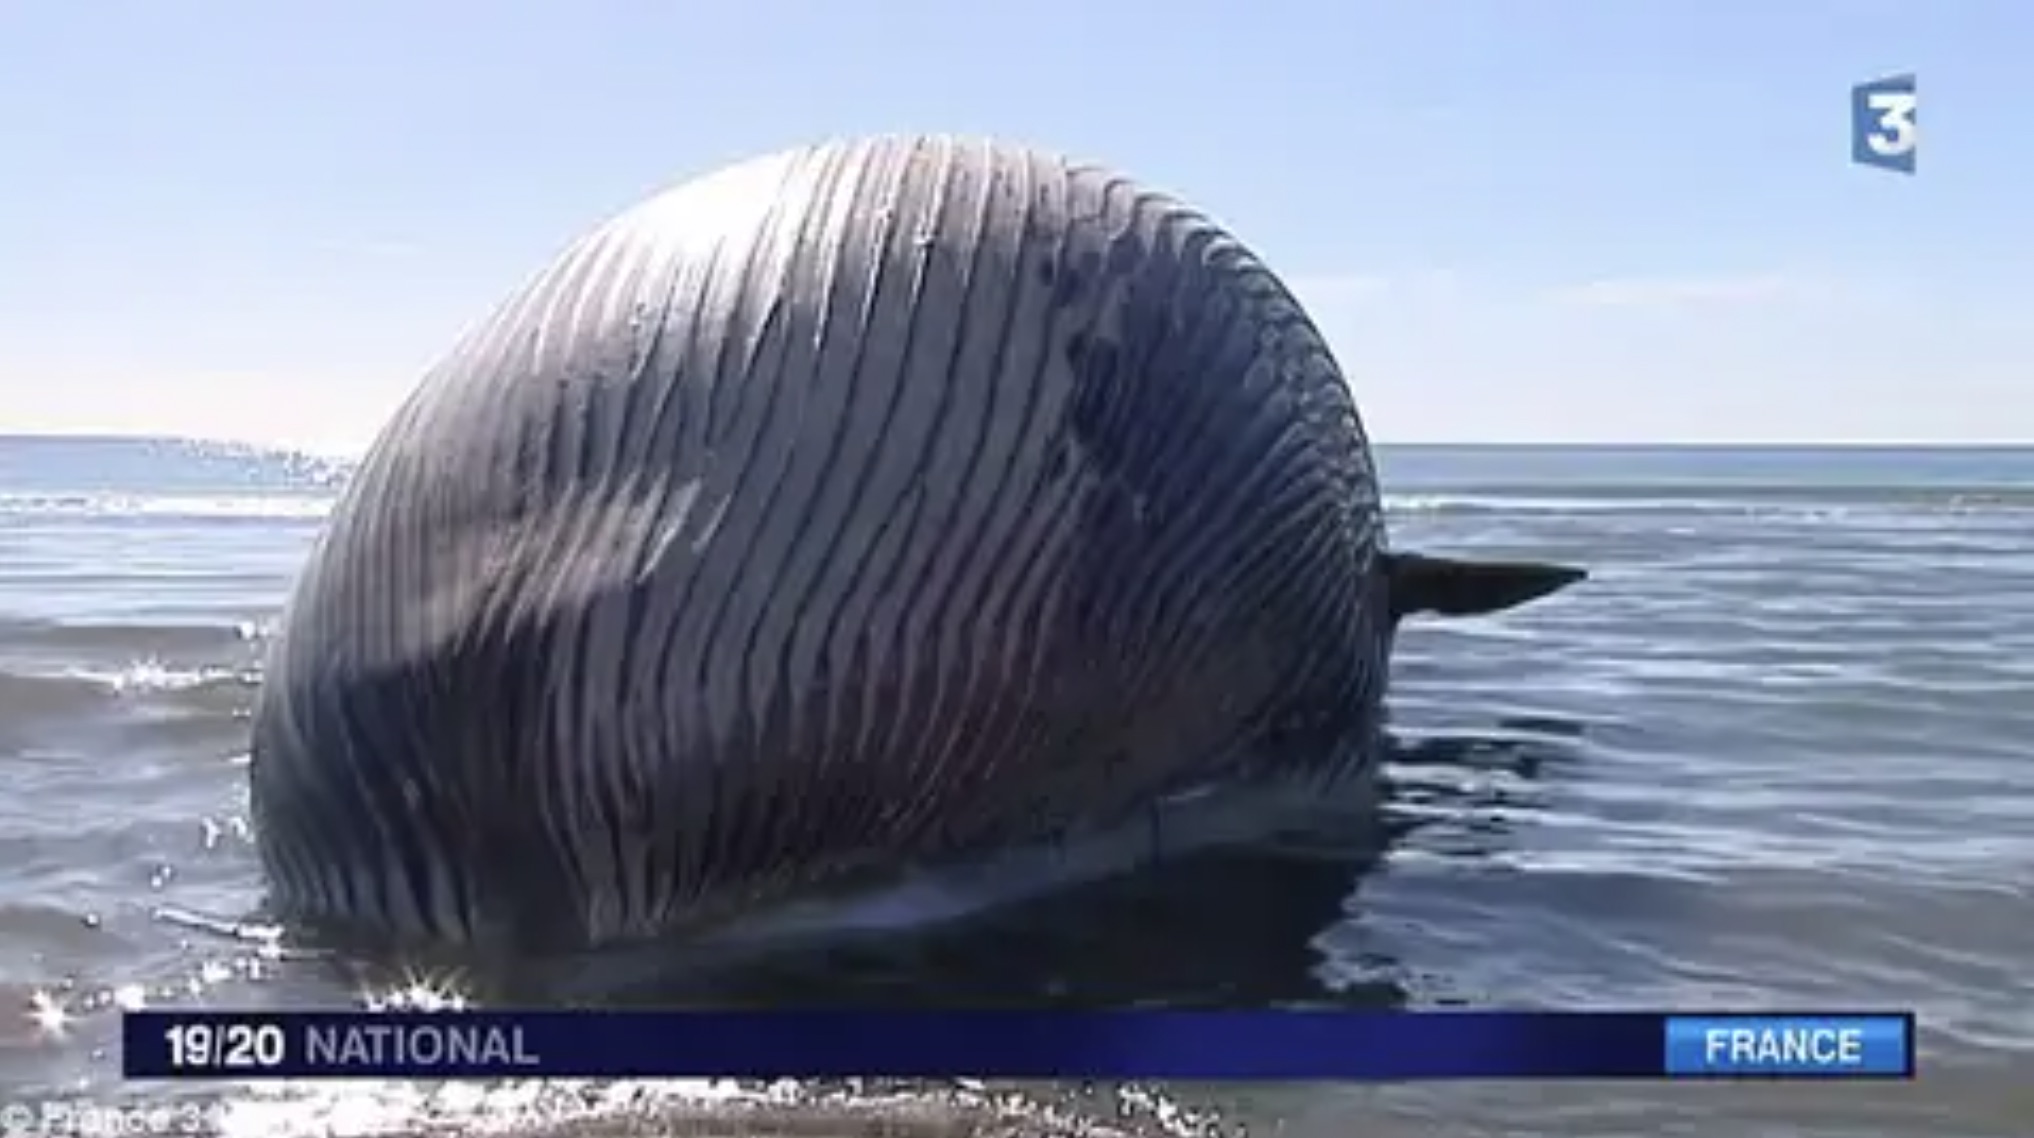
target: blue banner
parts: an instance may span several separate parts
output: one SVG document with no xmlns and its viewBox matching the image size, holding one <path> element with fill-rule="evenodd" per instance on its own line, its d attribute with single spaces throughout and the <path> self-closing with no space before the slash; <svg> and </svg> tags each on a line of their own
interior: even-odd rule
<svg viewBox="0 0 2034 1138">
<path fill-rule="evenodd" d="M 1721 1014 L 1612 1013 L 1380 1012 L 403 1012 L 129 1012 L 123 1026 L 124 1073 L 128 1078 L 402 1078 L 851 1077 L 1118 1080 L 1248 1080 L 1577 1079 L 1708 1077 L 1912 1078 L 1914 1023 L 1909 1013 Z"/>
</svg>

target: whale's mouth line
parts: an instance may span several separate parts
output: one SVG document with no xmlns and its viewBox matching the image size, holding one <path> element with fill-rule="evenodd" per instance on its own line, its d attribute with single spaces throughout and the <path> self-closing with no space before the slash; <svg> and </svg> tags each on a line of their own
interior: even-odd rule
<svg viewBox="0 0 2034 1138">
<path fill-rule="evenodd" d="M 1090 884 L 1123 878 L 1193 855 L 1272 839 L 1280 835 L 1333 836 L 1344 849 L 1375 834 L 1379 787 L 1374 765 L 1331 774 L 1316 769 L 1255 778 L 1245 783 L 1212 783 L 1169 795 L 1117 824 L 1062 838 L 1039 840 L 951 860 L 905 866 L 883 874 L 809 891 L 654 938 L 534 958 L 521 956 L 506 965 L 516 987 L 532 986 L 548 998 L 602 1003 L 636 991 L 667 992 L 672 981 L 710 995 L 715 979 L 772 959 L 794 959 L 812 952 L 894 941 L 898 937 L 938 930 Z"/>
<path fill-rule="evenodd" d="M 948 861 L 912 865 L 879 880 L 828 893 L 799 896 L 725 923 L 698 942 L 734 946 L 923 929 L 1095 881 L 1131 874 L 1188 854 L 1255 841 L 1280 831 L 1348 827 L 1361 824 L 1376 801 L 1374 770 L 1327 780 L 1315 773 L 1234 783 L 1205 783 L 1165 796 L 1121 822 L 1061 839 L 1035 841 Z"/>
</svg>

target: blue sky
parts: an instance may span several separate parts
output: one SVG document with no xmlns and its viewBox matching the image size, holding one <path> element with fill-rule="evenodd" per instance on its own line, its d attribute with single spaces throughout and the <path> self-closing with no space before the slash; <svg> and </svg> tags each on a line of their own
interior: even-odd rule
<svg viewBox="0 0 2034 1138">
<path fill-rule="evenodd" d="M 845 132 L 933 129 L 1010 135 L 1108 161 L 1203 205 L 1259 249 L 1299 292 L 1335 346 L 1374 434 L 1385 441 L 2034 441 L 2034 130 L 2028 128 L 2034 4 L 1548 0 L 1371 3 L 923 0 L 698 2 L 382 0 L 316 5 L 257 0 L 0 2 L 0 429 L 207 434 L 337 450 L 359 448 L 437 354 L 573 236 L 655 189 L 731 160 Z M 1851 83 L 1907 70 L 1921 78 L 1921 172 L 1906 178 L 1850 165 L 1847 114 Z"/>
</svg>

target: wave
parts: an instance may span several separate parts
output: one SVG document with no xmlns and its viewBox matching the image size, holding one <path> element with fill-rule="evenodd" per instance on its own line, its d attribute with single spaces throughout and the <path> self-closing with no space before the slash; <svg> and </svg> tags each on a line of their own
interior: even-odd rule
<svg viewBox="0 0 2034 1138">
<path fill-rule="evenodd" d="M 171 696 L 169 703 L 194 702 L 202 707 L 217 693 L 231 693 L 257 683 L 261 669 L 253 662 L 236 667 L 218 665 L 184 666 L 144 659 L 121 667 L 69 667 L 43 671 L 17 667 L 0 671 L 0 710 L 12 715 L 73 713 L 110 697 Z"/>
<path fill-rule="evenodd" d="M 272 614 L 261 618 L 212 622 L 166 622 L 72 621 L 0 615 L 0 650 L 93 654 L 110 651 L 143 657 L 184 656 L 238 651 L 246 643 L 262 641 L 273 635 L 275 618 Z"/>
<path fill-rule="evenodd" d="M 136 518 L 178 520 L 228 520 L 232 519 L 313 520 L 324 518 L 334 504 L 333 494 L 199 495 L 55 494 L 0 494 L 0 517 L 61 518 Z"/>
<path fill-rule="evenodd" d="M 1901 511 L 1956 515 L 2034 512 L 2034 490 L 1938 491 L 1811 487 L 1734 487 L 1591 486 L 1554 488 L 1522 487 L 1385 494 L 1383 503 L 1389 512 L 1411 515 L 1606 515 L 1697 514 L 1751 517 L 1829 518 L 1864 512 Z"/>
<path fill-rule="evenodd" d="M 64 676 L 121 694 L 149 692 L 175 692 L 223 682 L 246 683 L 252 669 L 216 667 L 184 667 L 171 665 L 148 658 L 117 668 L 70 667 L 63 672 Z"/>
</svg>

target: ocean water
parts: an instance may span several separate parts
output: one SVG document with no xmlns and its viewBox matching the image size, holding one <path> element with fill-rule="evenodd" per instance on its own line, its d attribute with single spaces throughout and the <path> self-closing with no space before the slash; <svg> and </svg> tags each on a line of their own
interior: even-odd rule
<svg viewBox="0 0 2034 1138">
<path fill-rule="evenodd" d="M 1497 618 L 1407 625 L 1394 672 L 1392 755 L 1378 824 L 1328 843 L 1201 856 L 1138 880 L 1091 887 L 964 928 L 760 971 L 745 990 L 790 999 L 825 990 L 915 1001 L 1034 989 L 1041 1000 L 1556 1007 L 1908 1005 L 1923 1021 L 1922 1078 L 1912 1085 L 1812 1088 L 1738 1085 L 1204 1086 L 1109 1088 L 726 1087 L 697 1084 L 160 1088 L 124 1086 L 118 1076 L 117 1011 L 129 1006 L 350 1006 L 415 989 L 282 944 L 259 916 L 260 884 L 245 819 L 243 764 L 262 641 L 344 470 L 336 464 L 230 447 L 158 441 L 0 438 L 0 765 L 13 789 L 0 802 L 0 1104 L 180 1104 L 164 1126 L 199 1121 L 230 1133 L 1107 1133 L 1343 1135 L 2028 1135 L 2034 1126 L 2034 688 L 2034 451 L 1384 448 L 1381 456 L 1396 545 L 1445 553 L 1551 558 L 1589 565 L 1592 581 Z"/>
</svg>

